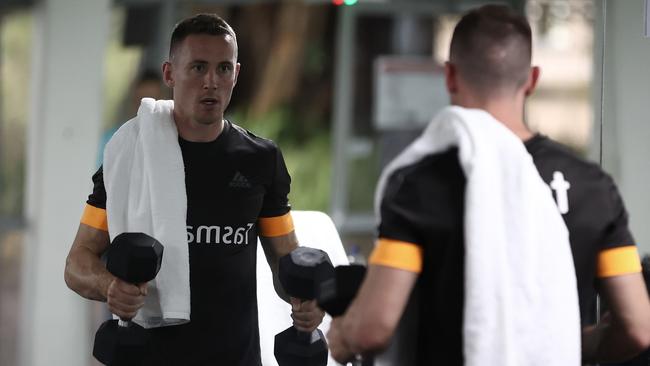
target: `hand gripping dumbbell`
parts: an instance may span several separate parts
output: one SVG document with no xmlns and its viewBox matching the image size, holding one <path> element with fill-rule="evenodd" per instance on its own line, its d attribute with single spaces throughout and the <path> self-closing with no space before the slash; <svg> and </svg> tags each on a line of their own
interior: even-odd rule
<svg viewBox="0 0 650 366">
<path fill-rule="evenodd" d="M 321 250 L 304 247 L 298 247 L 289 254 L 282 257 L 279 262 L 279 279 L 283 288 L 288 295 L 305 301 L 316 299 L 316 285 L 319 281 L 317 273 L 330 273 L 334 269 L 327 254 Z M 276 335 L 275 339 L 274 352 L 277 361 L 280 366 L 326 366 L 328 359 L 328 350 L 324 335 L 318 328 L 310 333 L 298 331 L 293 326 Z"/>
<path fill-rule="evenodd" d="M 155 278 L 160 269 L 163 252 L 163 245 L 152 237 L 146 234 L 129 232 L 118 235 L 109 246 L 106 267 L 109 272 L 123 281 L 135 284 L 148 282 Z M 101 325 L 95 336 L 93 355 L 97 360 L 106 365 L 117 366 L 123 366 L 140 365 L 144 357 L 148 341 L 147 333 L 143 328 L 127 319 L 109 320 Z"/>
</svg>

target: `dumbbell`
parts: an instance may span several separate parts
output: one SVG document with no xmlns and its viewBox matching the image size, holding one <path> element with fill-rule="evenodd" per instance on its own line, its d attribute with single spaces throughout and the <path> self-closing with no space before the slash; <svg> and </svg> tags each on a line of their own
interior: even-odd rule
<svg viewBox="0 0 650 366">
<path fill-rule="evenodd" d="M 284 290 L 289 296 L 303 300 L 312 300 L 316 298 L 316 290 L 318 281 L 317 274 L 332 276 L 333 267 L 327 254 L 321 250 L 304 247 L 298 247 L 289 254 L 282 257 L 279 262 L 279 280 Z M 292 326 L 275 336 L 274 353 L 279 366 L 326 366 L 328 359 L 328 349 L 323 332 L 317 329 L 310 333 L 300 332 Z"/>
<path fill-rule="evenodd" d="M 352 301 L 355 297 L 365 276 L 366 270 L 366 266 L 354 264 L 348 265 L 337 266 L 329 276 L 325 273 L 318 273 L 319 282 L 317 285 L 317 302 L 319 307 L 333 317 L 338 317 L 343 315 Z"/>
<path fill-rule="evenodd" d="M 106 267 L 109 272 L 118 278 L 128 283 L 137 284 L 148 282 L 155 278 L 160 269 L 164 249 L 161 243 L 149 235 L 142 233 L 129 232 L 118 235 L 109 246 Z M 93 355 L 96 359 L 105 365 L 118 366 L 133 366 L 142 364 L 148 342 L 148 335 L 145 329 L 127 319 L 109 320 L 101 325 L 96 333 L 94 342 Z"/>
<path fill-rule="evenodd" d="M 355 297 L 362 283 L 366 273 L 366 267 L 362 265 L 353 264 L 337 266 L 333 272 L 325 271 L 316 274 L 320 281 L 317 285 L 317 305 L 332 317 L 338 317 L 343 315 Z M 363 358 L 358 354 L 352 364 L 353 366 L 370 365 L 374 363 L 372 358 Z"/>
</svg>

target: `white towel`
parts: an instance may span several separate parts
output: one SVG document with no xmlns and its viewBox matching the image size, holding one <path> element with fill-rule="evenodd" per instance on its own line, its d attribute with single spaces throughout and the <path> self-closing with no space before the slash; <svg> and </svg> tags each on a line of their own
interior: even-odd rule
<svg viewBox="0 0 650 366">
<path fill-rule="evenodd" d="M 375 203 L 378 212 L 387 179 L 396 169 L 416 162 L 428 155 L 458 146 L 459 161 L 466 178 L 464 230 L 465 234 L 465 294 L 463 336 L 465 365 L 514 366 L 522 365 L 567 366 L 580 364 L 580 325 L 576 281 L 567 230 L 547 185 L 543 182 L 523 144 L 514 134 L 485 111 L 452 106 L 442 110 L 427 127 L 421 136 L 387 166 L 379 181 Z"/>
<path fill-rule="evenodd" d="M 189 259 L 186 229 L 187 203 L 184 166 L 178 140 L 178 134 L 173 118 L 173 101 L 144 98 L 136 116 L 120 127 L 105 147 L 103 167 L 105 188 L 107 193 L 107 212 L 110 241 L 123 232 L 143 232 L 157 239 L 165 247 L 160 272 L 150 284 L 144 307 L 140 309 L 134 321 L 146 328 L 179 324 L 189 322 L 190 314 Z"/>
</svg>

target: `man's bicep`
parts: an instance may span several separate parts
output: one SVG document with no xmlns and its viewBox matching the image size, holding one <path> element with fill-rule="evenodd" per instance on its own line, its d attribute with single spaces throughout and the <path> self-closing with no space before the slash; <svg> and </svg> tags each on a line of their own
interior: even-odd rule
<svg viewBox="0 0 650 366">
<path fill-rule="evenodd" d="M 99 257 L 104 253 L 110 244 L 110 240 L 108 232 L 83 223 L 80 223 L 78 230 L 71 249 L 71 253 L 76 250 L 88 250 Z"/>
<path fill-rule="evenodd" d="M 75 239 L 71 251 L 78 249 L 87 249 L 95 254 L 100 255 L 106 250 L 110 242 L 108 231 L 108 225 L 107 214 L 105 208 L 96 206 L 91 204 L 86 204 L 80 221 L 80 225 Z"/>
<path fill-rule="evenodd" d="M 612 316 L 615 320 L 620 321 L 626 326 L 632 326 L 650 319 L 650 305 L 647 290 L 641 273 L 632 273 L 623 275 L 604 278 L 599 279 L 600 291 L 608 305 Z"/>
<path fill-rule="evenodd" d="M 293 220 L 289 211 L 287 213 L 279 216 L 269 217 L 259 217 L 258 222 L 259 238 L 266 256 L 271 264 L 272 260 L 276 260 L 282 256 L 287 254 L 297 247 L 298 243 L 294 230 Z"/>
<path fill-rule="evenodd" d="M 268 264 L 273 274 L 273 284 L 276 291 L 279 296 L 286 301 L 289 302 L 289 298 L 282 287 L 279 281 L 279 259 L 283 256 L 289 253 L 298 246 L 297 239 L 293 230 L 286 234 L 278 236 L 268 237 L 260 236 L 260 240 Z"/>
<path fill-rule="evenodd" d="M 377 265 L 371 264 L 368 268 L 367 274 L 361 289 L 359 296 L 364 296 L 373 299 L 383 300 L 381 302 L 389 305 L 395 309 L 400 315 L 408 299 L 418 277 L 418 272 L 381 265 Z"/>
<path fill-rule="evenodd" d="M 365 318 L 360 321 L 363 329 L 376 324 L 382 332 L 388 335 L 392 334 L 397 326 L 418 277 L 417 272 L 382 265 L 370 264 L 366 275 L 352 307 L 350 312 L 357 316 Z"/>
<path fill-rule="evenodd" d="M 65 281 L 69 288 L 86 298 L 101 301 L 106 301 L 108 287 L 112 279 L 102 263 L 100 257 L 107 249 L 110 241 L 108 232 L 93 227 L 83 223 L 79 225 L 78 231 L 66 260 L 64 275 Z"/>
<path fill-rule="evenodd" d="M 293 230 L 286 234 L 279 236 L 270 237 L 260 236 L 260 241 L 268 261 L 276 260 L 285 255 L 288 254 L 298 246 L 298 242 Z"/>
</svg>

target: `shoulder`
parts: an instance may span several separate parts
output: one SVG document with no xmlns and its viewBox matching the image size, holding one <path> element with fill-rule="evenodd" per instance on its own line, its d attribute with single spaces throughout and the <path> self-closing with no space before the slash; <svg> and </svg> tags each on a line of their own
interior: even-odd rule
<svg viewBox="0 0 650 366">
<path fill-rule="evenodd" d="M 425 156 L 413 163 L 397 169 L 387 177 L 387 181 L 380 198 L 378 215 L 379 221 L 379 232 L 381 236 L 413 243 L 420 243 L 431 242 L 430 238 L 437 237 L 439 233 L 448 233 L 459 227 L 462 222 L 463 202 L 465 190 L 465 177 L 459 162 L 457 149 L 453 148 L 445 152 L 432 154 Z"/>
<path fill-rule="evenodd" d="M 526 147 L 533 158 L 533 160 L 543 179 L 547 181 L 552 178 L 552 174 L 557 171 L 561 172 L 566 176 L 571 176 L 573 180 L 592 184 L 599 184 L 604 187 L 608 187 L 614 184 L 612 179 L 599 165 L 580 156 L 574 151 L 567 146 L 542 135 L 538 135 L 525 143 Z"/>
<path fill-rule="evenodd" d="M 279 148 L 275 142 L 269 139 L 258 136 L 252 132 L 230 121 L 232 137 L 236 139 L 241 143 L 247 148 L 254 152 L 266 154 L 274 154 L 278 152 Z"/>
<path fill-rule="evenodd" d="M 440 199 L 447 201 L 459 189 L 464 189 L 465 178 L 458 160 L 458 152 L 456 147 L 446 151 L 428 155 L 413 163 L 397 169 L 389 176 L 384 194 L 384 201 L 411 203 L 423 200 L 427 201 Z"/>
<path fill-rule="evenodd" d="M 567 146 L 542 135 L 537 135 L 525 143 L 527 149 L 534 159 L 547 160 L 555 160 L 559 163 L 569 164 L 574 167 L 590 170 L 601 170 L 597 164 L 591 162 L 580 156 L 573 150 Z"/>
</svg>

